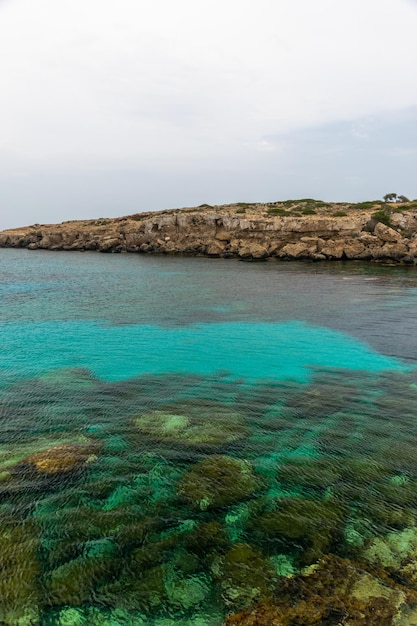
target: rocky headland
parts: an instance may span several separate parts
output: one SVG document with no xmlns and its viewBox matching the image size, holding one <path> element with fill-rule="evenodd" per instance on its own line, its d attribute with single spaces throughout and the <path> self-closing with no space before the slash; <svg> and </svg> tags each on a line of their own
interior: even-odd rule
<svg viewBox="0 0 417 626">
<path fill-rule="evenodd" d="M 310 199 L 267 203 L 242 203 L 212 206 L 206 204 L 196 207 L 135 214 L 124 217 L 64 222 L 60 224 L 39 224 L 0 232 L 0 247 L 76 251 L 94 250 L 109 253 L 132 252 L 251 259 L 280 259 L 339 260 L 346 259 L 413 264 L 417 264 L 417 201 L 397 203 L 378 202 L 346 203 L 327 203 Z"/>
</svg>

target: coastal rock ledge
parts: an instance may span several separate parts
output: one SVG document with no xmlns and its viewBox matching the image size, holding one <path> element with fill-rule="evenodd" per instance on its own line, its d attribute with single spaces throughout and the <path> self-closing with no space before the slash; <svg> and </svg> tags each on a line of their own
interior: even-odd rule
<svg viewBox="0 0 417 626">
<path fill-rule="evenodd" d="M 65 222 L 51 225 L 34 225 L 0 232 L 0 247 L 57 250 L 97 251 L 111 253 L 121 252 L 154 253 L 263 260 L 269 258 L 285 259 L 334 260 L 348 259 L 411 264 L 417 264 L 417 201 L 398 204 L 367 202 L 358 204 L 328 203 L 308 199 L 262 204 L 242 203 L 216 206 L 202 205 L 198 207 L 144 213 L 115 218 Z"/>
</svg>

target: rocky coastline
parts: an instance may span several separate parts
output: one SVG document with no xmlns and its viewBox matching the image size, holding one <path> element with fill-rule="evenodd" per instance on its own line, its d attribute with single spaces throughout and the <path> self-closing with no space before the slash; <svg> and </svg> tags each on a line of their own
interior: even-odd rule
<svg viewBox="0 0 417 626">
<path fill-rule="evenodd" d="M 335 260 L 360 260 L 417 265 L 417 201 L 397 204 L 382 202 L 366 202 L 358 204 L 330 203 L 306 199 L 262 204 L 241 203 L 215 206 L 203 205 L 196 207 L 135 214 L 124 217 L 64 222 L 60 224 L 36 225 L 0 231 L 0 247 L 54 250 L 83 251 L 149 253 L 263 260 L 273 258 L 286 260 L 303 259 L 316 261 Z"/>
</svg>

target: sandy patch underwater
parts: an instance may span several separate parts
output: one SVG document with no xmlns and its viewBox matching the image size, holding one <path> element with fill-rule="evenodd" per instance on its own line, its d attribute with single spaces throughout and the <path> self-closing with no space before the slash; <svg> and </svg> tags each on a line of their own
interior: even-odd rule
<svg viewBox="0 0 417 626">
<path fill-rule="evenodd" d="M 296 321 L 283 323 L 235 322 L 208 324 L 195 324 L 186 327 L 168 328 L 146 325 L 109 326 L 90 322 L 51 322 L 2 325 L 1 338 L 0 368 L 9 373 L 13 370 L 21 375 L 27 375 L 58 367 L 86 367 L 103 380 L 122 380 L 142 374 L 178 373 L 208 375 L 221 371 L 238 378 L 259 379 L 308 380 L 310 367 L 337 367 L 355 370 L 362 369 L 372 371 L 406 368 L 401 361 L 379 354 L 362 342 L 342 333 Z"/>
</svg>

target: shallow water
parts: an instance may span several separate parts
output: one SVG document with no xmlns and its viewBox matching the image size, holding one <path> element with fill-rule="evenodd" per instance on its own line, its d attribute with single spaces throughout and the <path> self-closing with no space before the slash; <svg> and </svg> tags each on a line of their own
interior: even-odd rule
<svg viewBox="0 0 417 626">
<path fill-rule="evenodd" d="M 81 624 L 220 625 L 225 615 L 273 596 L 282 577 L 297 572 L 329 553 L 393 572 L 375 550 L 393 537 L 402 539 L 417 526 L 417 458 L 415 454 L 417 403 L 416 334 L 417 271 L 413 268 L 389 268 L 359 264 L 242 263 L 232 260 L 0 250 L 0 565 L 5 574 L 0 581 L 0 620 L 7 624 Z M 406 576 L 403 564 L 417 553 L 417 538 L 397 560 L 396 579 Z"/>
</svg>

